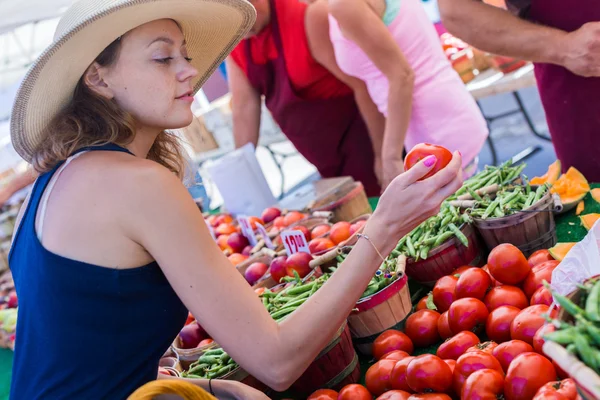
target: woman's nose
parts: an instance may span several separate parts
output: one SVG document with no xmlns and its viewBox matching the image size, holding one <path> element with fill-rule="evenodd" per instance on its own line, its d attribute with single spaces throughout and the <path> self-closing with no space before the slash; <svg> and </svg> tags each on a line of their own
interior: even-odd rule
<svg viewBox="0 0 600 400">
<path fill-rule="evenodd" d="M 198 74 L 198 70 L 194 67 L 186 60 L 183 61 L 185 62 L 181 63 L 181 68 L 180 70 L 177 74 L 178 80 L 183 81 L 185 81 L 193 78 L 197 76 Z"/>
</svg>

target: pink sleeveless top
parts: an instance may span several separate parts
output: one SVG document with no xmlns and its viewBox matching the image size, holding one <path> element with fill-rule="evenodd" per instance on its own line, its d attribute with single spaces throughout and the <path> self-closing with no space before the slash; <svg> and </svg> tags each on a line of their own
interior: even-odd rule
<svg viewBox="0 0 600 400">
<path fill-rule="evenodd" d="M 487 125 L 476 103 L 444 54 L 439 38 L 419 0 L 388 0 L 388 4 L 396 1 L 400 1 L 399 12 L 387 27 L 414 71 L 415 77 L 411 117 L 405 141 L 405 147 L 407 151 L 419 143 L 425 142 L 444 146 L 452 151 L 459 150 L 463 155 L 463 167 L 472 162 L 480 151 L 488 135 Z M 330 15 L 330 35 L 339 67 L 347 74 L 362 80 L 366 83 L 371 97 L 379 109 L 386 117 L 391 110 L 388 110 L 388 97 L 389 85 L 386 77 L 357 45 L 343 36 L 336 20 Z"/>
</svg>

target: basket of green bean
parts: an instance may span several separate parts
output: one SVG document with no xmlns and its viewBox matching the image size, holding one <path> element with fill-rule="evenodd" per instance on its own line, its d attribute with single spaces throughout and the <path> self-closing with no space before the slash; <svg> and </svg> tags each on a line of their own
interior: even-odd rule
<svg viewBox="0 0 600 400">
<path fill-rule="evenodd" d="M 500 188 L 496 193 L 481 195 L 473 193 L 475 197 L 467 211 L 473 217 L 473 223 L 490 251 L 501 243 L 509 243 L 514 245 L 522 251 L 526 257 L 538 250 L 550 248 L 555 245 L 557 241 L 554 218 L 554 212 L 560 209 L 560 204 L 550 192 L 547 185 L 531 186 L 527 183 L 522 185 L 509 185 Z"/>
<path fill-rule="evenodd" d="M 572 377 L 576 384 L 580 396 L 585 400 L 600 399 L 600 277 L 596 276 L 588 280 L 571 294 L 565 296 L 552 292 L 554 299 L 560 306 L 558 319 L 552 320 L 555 330 L 544 335 L 545 343 L 543 348 L 544 352 Z M 546 282 L 546 287 L 550 288 Z"/>
</svg>

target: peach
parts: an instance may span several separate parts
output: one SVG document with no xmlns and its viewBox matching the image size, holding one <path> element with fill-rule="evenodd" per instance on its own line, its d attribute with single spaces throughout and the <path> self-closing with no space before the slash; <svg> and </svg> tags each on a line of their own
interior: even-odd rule
<svg viewBox="0 0 600 400">
<path fill-rule="evenodd" d="M 365 220 L 360 220 L 351 225 L 350 230 L 350 236 L 354 235 L 355 233 L 360 231 L 366 224 L 367 221 Z"/>
<path fill-rule="evenodd" d="M 201 348 L 203 347 L 211 344 L 214 343 L 214 340 L 210 338 L 208 338 L 199 342 L 197 348 Z"/>
<path fill-rule="evenodd" d="M 311 234 L 311 238 L 314 239 L 323 235 L 330 231 L 330 226 L 326 224 L 321 224 L 323 225 L 318 225 L 312 229 Z"/>
<path fill-rule="evenodd" d="M 228 243 L 227 244 L 229 236 L 230 235 L 224 234 L 217 237 L 217 243 L 219 247 L 222 251 L 228 250 L 230 251 L 232 250 Z"/>
<path fill-rule="evenodd" d="M 273 279 L 278 283 L 279 283 L 282 277 L 287 276 L 286 262 L 287 257 L 283 256 L 274 258 L 270 265 L 270 272 Z"/>
<path fill-rule="evenodd" d="M 282 216 L 278 216 L 280 217 L 276 217 L 273 221 L 273 227 L 281 229 L 282 228 L 286 227 L 285 222 L 285 218 Z"/>
<path fill-rule="evenodd" d="M 235 233 L 230 234 L 227 240 L 227 243 L 234 253 L 241 253 L 244 249 L 245 247 L 249 245 L 249 242 L 247 238 L 241 234 L 237 232 L 233 232 Z"/>
<path fill-rule="evenodd" d="M 303 278 L 310 273 L 312 269 L 310 268 L 309 263 L 313 258 L 309 253 L 300 252 L 292 255 L 287 259 L 286 263 L 287 273 L 289 276 L 293 276 L 293 271 L 296 271 L 301 278 Z"/>
<path fill-rule="evenodd" d="M 297 211 L 291 211 L 284 216 L 284 222 L 285 226 L 289 226 L 294 223 L 299 221 L 305 218 L 304 214 Z"/>
<path fill-rule="evenodd" d="M 247 245 L 249 246 L 244 247 L 243 252 L 242 250 L 241 254 L 246 256 L 250 256 L 251 251 L 253 247 L 251 245 Z"/>
<path fill-rule="evenodd" d="M 255 262 L 248 267 L 245 272 L 245 277 L 247 281 L 250 285 L 254 285 L 267 271 L 268 267 L 265 263 Z"/>
<path fill-rule="evenodd" d="M 265 224 L 263 220 L 257 217 L 253 216 L 252 216 L 248 218 L 248 220 L 253 230 L 256 230 L 256 225 L 257 223 L 262 225 L 264 226 Z"/>
<path fill-rule="evenodd" d="M 214 227 L 218 224 L 216 224 L 217 215 L 211 215 L 206 218 L 207 225 L 208 224 L 213 227 Z"/>
<path fill-rule="evenodd" d="M 309 249 L 312 254 L 320 253 L 332 248 L 336 246 L 330 239 L 326 238 L 315 238 L 309 242 Z"/>
<path fill-rule="evenodd" d="M 350 231 L 351 224 L 348 222 L 341 221 L 343 222 L 338 222 L 332 226 L 330 232 L 329 237 L 336 245 L 346 240 L 351 236 Z"/>
<path fill-rule="evenodd" d="M 291 229 L 293 230 L 297 230 L 302 232 L 307 242 L 310 241 L 311 237 L 310 231 L 304 226 L 299 225 Z"/>
<path fill-rule="evenodd" d="M 220 225 L 225 223 L 230 224 L 233 222 L 233 218 L 231 215 L 227 214 L 221 214 L 216 217 L 215 222 L 216 226 Z"/>
<path fill-rule="evenodd" d="M 261 216 L 262 220 L 267 224 L 273 221 L 278 217 L 281 216 L 281 210 L 275 207 L 271 207 L 264 210 Z"/>
<path fill-rule="evenodd" d="M 243 255 L 239 253 L 232 253 L 228 258 L 233 265 L 236 266 L 247 259 L 248 259 L 248 256 Z"/>
<path fill-rule="evenodd" d="M 224 234 L 229 235 L 233 233 L 237 232 L 237 228 L 231 224 L 229 223 L 223 223 L 221 224 L 215 228 L 215 234 L 217 237 Z"/>
</svg>

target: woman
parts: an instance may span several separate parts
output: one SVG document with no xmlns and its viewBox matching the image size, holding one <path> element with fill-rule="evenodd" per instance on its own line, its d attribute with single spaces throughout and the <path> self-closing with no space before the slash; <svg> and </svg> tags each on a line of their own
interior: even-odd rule
<svg viewBox="0 0 600 400">
<path fill-rule="evenodd" d="M 486 139 L 488 133 L 485 121 L 475 103 L 444 54 L 437 34 L 419 0 L 329 0 L 330 24 L 330 35 L 339 67 L 347 74 L 364 81 L 374 102 L 387 118 L 383 138 L 375 139 L 373 143 L 382 143 L 383 187 L 387 186 L 403 169 L 403 148 L 408 151 L 418 143 L 427 142 L 441 145 L 453 151 L 461 151 L 467 176 L 477 169 L 477 156 Z"/>
<path fill-rule="evenodd" d="M 123 398 L 157 376 L 158 361 L 185 322 L 188 308 L 207 331 L 244 369 L 277 391 L 285 389 L 303 372 L 343 322 L 382 261 L 377 253 L 388 254 L 401 236 L 438 209 L 441 201 L 459 187 L 461 180 L 459 155 L 444 169 L 425 181 L 416 182 L 432 168 L 435 158 L 426 159 L 391 184 L 364 231 L 369 239 L 362 239 L 328 283 L 283 323 L 275 323 L 244 279 L 214 244 L 201 214 L 179 179 L 182 170 L 179 143 L 165 130 L 179 128 L 192 123 L 191 103 L 195 92 L 251 26 L 254 18 L 253 8 L 243 0 L 138 0 L 107 4 L 98 0 L 81 0 L 68 10 L 60 22 L 55 43 L 34 63 L 19 93 L 13 112 L 12 137 L 15 149 L 41 173 L 21 214 L 9 260 L 20 301 L 11 393 L 13 399 L 62 398 L 74 399 Z M 228 382 L 212 382 L 213 389 L 219 391 Z"/>
</svg>

